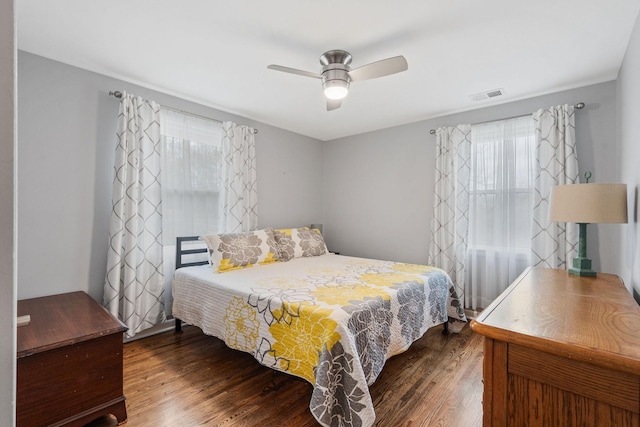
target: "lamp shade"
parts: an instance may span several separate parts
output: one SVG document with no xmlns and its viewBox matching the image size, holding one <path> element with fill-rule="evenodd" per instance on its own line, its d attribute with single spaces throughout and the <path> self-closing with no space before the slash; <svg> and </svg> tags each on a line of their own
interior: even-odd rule
<svg viewBox="0 0 640 427">
<path fill-rule="evenodd" d="M 576 184 L 560 185 L 552 187 L 550 198 L 550 208 L 549 217 L 550 221 L 580 223 L 627 223 L 627 189 L 626 184 L 608 183 L 588 183 L 586 184 Z"/>
</svg>

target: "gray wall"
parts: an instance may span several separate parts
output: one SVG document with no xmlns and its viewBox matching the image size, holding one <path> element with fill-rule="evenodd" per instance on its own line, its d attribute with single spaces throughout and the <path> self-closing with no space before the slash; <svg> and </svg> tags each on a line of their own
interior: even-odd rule
<svg viewBox="0 0 640 427">
<path fill-rule="evenodd" d="M 619 260 L 621 276 L 629 288 L 633 288 L 636 299 L 640 304 L 640 226 L 638 222 L 640 211 L 639 203 L 640 181 L 640 16 L 636 22 L 617 81 L 618 107 L 618 134 L 621 148 L 619 165 L 616 169 L 620 169 L 623 182 L 627 183 L 629 196 L 628 198 L 629 224 L 624 226 L 624 236 L 620 241 L 618 250 L 620 254 Z"/>
<path fill-rule="evenodd" d="M 322 183 L 322 145 L 320 141 L 239 117 L 161 93 L 24 52 L 18 52 L 18 128 L 19 132 L 18 215 L 20 222 L 18 232 L 18 299 L 27 298 L 80 290 L 86 291 L 97 300 L 101 300 L 105 273 L 115 145 L 116 118 L 120 101 L 108 95 L 109 90 L 123 90 L 154 100 L 162 105 L 221 120 L 231 120 L 256 127 L 260 131 L 256 137 L 259 226 L 298 226 L 322 221 L 317 214 L 322 211 L 321 199 L 316 190 Z"/>
<path fill-rule="evenodd" d="M 540 108 L 569 103 L 586 102 L 586 108 L 576 112 L 576 134 L 580 171 L 593 171 L 593 178 L 599 182 L 620 182 L 620 175 L 616 165 L 619 150 L 616 141 L 616 82 L 609 82 L 600 84 L 442 117 L 327 142 L 324 147 L 324 211 L 325 235 L 329 249 L 350 255 L 426 264 L 428 252 L 433 204 L 433 172 L 435 161 L 435 136 L 428 132 L 440 126 L 481 122 L 528 114 Z M 618 246 L 621 230 L 620 225 L 593 225 L 588 228 L 588 253 L 597 271 L 618 272 Z"/>
<path fill-rule="evenodd" d="M 433 203 L 433 177 L 435 138 L 428 130 L 441 126 L 479 122 L 532 113 L 536 109 L 558 104 L 584 102 L 588 107 L 576 113 L 576 130 L 581 171 L 592 171 L 597 182 L 625 182 L 619 160 L 634 158 L 621 152 L 615 132 L 628 133 L 635 124 L 632 120 L 616 121 L 617 92 L 633 78 L 626 77 L 626 83 L 609 82 L 428 120 L 322 143 L 316 140 L 258 123 L 167 95 L 26 53 L 19 52 L 19 219 L 18 297 L 23 298 L 84 289 L 97 299 L 101 299 L 109 220 L 114 138 L 118 100 L 107 95 L 109 90 L 127 90 L 168 106 L 223 120 L 229 119 L 257 127 L 260 132 L 257 136 L 260 226 L 284 227 L 323 222 L 328 248 L 349 255 L 422 263 L 427 259 Z M 629 232 L 621 225 L 593 225 L 588 228 L 588 251 L 596 270 L 623 275 L 620 242 Z M 632 133 L 623 145 L 626 152 L 635 149 Z M 627 161 L 626 176 L 638 169 Z M 33 253 L 39 253 L 37 267 L 33 265 Z M 628 54 L 627 64 L 634 62 L 633 55 Z M 625 243 L 633 246 L 638 239 Z"/>
<path fill-rule="evenodd" d="M 0 202 L 0 325 L 5 326 L 0 329 L 0 388 L 0 426 L 10 426 L 15 424 L 15 374 L 16 352 L 16 293 L 14 261 L 14 170 L 15 136 L 15 99 L 16 59 L 14 13 L 14 1 L 0 1 Z"/>
</svg>

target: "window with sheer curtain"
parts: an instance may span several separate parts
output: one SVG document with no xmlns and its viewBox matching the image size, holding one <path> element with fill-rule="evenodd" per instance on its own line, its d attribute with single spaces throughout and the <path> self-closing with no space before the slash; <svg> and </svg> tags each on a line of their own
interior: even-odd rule
<svg viewBox="0 0 640 427">
<path fill-rule="evenodd" d="M 484 308 L 504 290 L 531 262 L 531 233 L 533 217 L 533 199 L 535 148 L 534 122 L 530 116 L 475 125 L 471 129 L 471 173 L 469 187 L 469 229 L 466 266 L 465 299 L 468 309 Z"/>
<path fill-rule="evenodd" d="M 160 129 L 162 148 L 161 182 L 162 186 L 162 213 L 165 283 L 165 296 L 169 300 L 171 296 L 171 281 L 175 267 L 175 251 L 176 237 L 217 233 L 219 206 L 222 129 L 221 122 L 163 108 L 160 112 Z M 164 307 L 170 310 L 171 304 L 168 300 Z"/>
<path fill-rule="evenodd" d="M 222 135 L 220 122 L 161 108 L 162 167 L 163 238 L 165 246 L 175 244 L 176 236 L 199 235 L 206 232 L 215 233 L 218 222 L 218 196 L 220 189 L 220 182 L 221 145 Z"/>
</svg>

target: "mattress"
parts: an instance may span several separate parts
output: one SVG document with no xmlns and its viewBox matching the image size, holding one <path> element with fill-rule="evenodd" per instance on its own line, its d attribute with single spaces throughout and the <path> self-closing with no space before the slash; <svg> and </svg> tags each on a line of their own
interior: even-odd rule
<svg viewBox="0 0 640 427">
<path fill-rule="evenodd" d="M 451 319 L 466 321 L 457 290 L 445 272 L 433 267 L 328 254 L 321 256 L 295 258 L 291 260 L 215 274 L 209 265 L 176 269 L 173 285 L 173 313 L 175 317 L 202 329 L 204 333 L 220 338 L 231 348 L 247 352 L 265 366 L 303 378 L 314 385 L 309 409 L 322 426 L 369 426 L 374 423 L 375 415 L 368 388 L 376 380 L 388 358 L 404 351 L 431 327 Z"/>
</svg>

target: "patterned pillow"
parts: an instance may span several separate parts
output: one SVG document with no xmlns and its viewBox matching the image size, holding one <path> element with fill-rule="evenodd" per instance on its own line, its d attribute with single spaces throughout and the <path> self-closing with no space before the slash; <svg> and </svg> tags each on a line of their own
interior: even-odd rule
<svg viewBox="0 0 640 427">
<path fill-rule="evenodd" d="M 327 253 L 327 248 L 321 233 L 318 230 L 307 227 L 300 228 L 278 229 L 273 231 L 274 236 L 279 250 L 279 258 L 283 261 L 287 261 L 293 258 L 300 257 L 319 256 Z"/>
<path fill-rule="evenodd" d="M 243 233 L 208 235 L 203 237 L 209 249 L 209 259 L 214 271 L 218 273 L 239 269 L 252 266 L 256 264 L 266 264 L 279 261 L 277 245 L 271 228 Z"/>
</svg>

